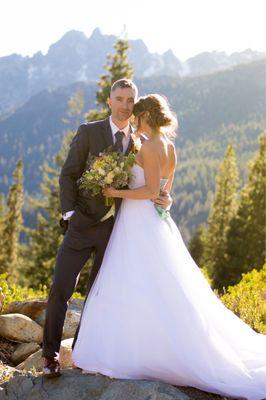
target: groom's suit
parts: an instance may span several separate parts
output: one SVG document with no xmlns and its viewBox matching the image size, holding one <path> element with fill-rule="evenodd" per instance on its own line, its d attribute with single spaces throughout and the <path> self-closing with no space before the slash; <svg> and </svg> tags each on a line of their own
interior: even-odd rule
<svg viewBox="0 0 266 400">
<path fill-rule="evenodd" d="M 44 330 L 42 355 L 46 357 L 56 357 L 59 351 L 67 306 L 67 302 L 74 292 L 80 271 L 93 252 L 95 254 L 94 263 L 92 267 L 88 282 L 87 295 L 92 286 L 101 265 L 103 257 L 114 223 L 114 216 L 104 219 L 111 207 L 105 206 L 104 196 L 100 195 L 93 197 L 89 196 L 79 189 L 77 182 L 85 169 L 89 154 L 96 156 L 114 144 L 109 118 L 100 121 L 82 124 L 78 129 L 77 133 L 72 141 L 68 155 L 62 169 L 59 180 L 61 208 L 63 214 L 74 209 L 74 214 L 71 216 L 66 234 L 58 252 L 54 274 L 53 283 L 49 293 Z M 129 144 L 125 154 L 133 150 L 134 144 L 130 134 Z M 121 199 L 115 199 L 115 216 L 121 204 Z"/>
</svg>

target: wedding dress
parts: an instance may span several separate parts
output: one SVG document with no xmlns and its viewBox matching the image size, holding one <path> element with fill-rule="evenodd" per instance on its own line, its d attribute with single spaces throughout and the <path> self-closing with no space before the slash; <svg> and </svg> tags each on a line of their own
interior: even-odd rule
<svg viewBox="0 0 266 400">
<path fill-rule="evenodd" d="M 124 199 L 121 204 L 102 264 L 88 297 L 83 311 L 79 333 L 73 352 L 74 364 L 87 372 L 100 373 L 114 378 L 158 380 L 179 386 L 191 386 L 209 392 L 231 397 L 252 400 L 260 400 L 266 397 L 266 336 L 255 332 L 231 311 L 225 307 L 212 290 L 204 276 L 190 255 L 172 218 L 161 218 L 150 200 L 138 200 Z M 132 171 L 134 175 L 129 188 L 136 188 L 145 185 L 144 171 L 140 165 L 134 164 Z"/>
</svg>

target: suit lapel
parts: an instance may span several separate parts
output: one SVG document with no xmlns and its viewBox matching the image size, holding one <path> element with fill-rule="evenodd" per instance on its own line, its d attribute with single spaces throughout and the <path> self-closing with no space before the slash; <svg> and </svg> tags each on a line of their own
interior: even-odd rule
<svg viewBox="0 0 266 400">
<path fill-rule="evenodd" d="M 134 142 L 132 136 L 133 130 L 131 124 L 130 126 L 130 138 L 128 146 L 125 152 L 125 155 L 127 155 L 131 152 L 129 151 L 132 151 L 134 146 Z"/>
<path fill-rule="evenodd" d="M 113 137 L 111 128 L 109 120 L 109 117 L 104 120 L 103 121 L 102 130 L 103 128 L 103 135 L 106 145 L 106 147 L 112 146 L 113 144 Z"/>
</svg>

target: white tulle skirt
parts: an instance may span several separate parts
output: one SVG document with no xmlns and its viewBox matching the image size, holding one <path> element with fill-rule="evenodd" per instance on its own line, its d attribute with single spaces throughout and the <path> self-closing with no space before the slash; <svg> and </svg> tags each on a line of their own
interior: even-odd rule
<svg viewBox="0 0 266 400">
<path fill-rule="evenodd" d="M 214 293 L 199 268 L 191 257 L 175 224 L 171 218 L 164 220 L 160 218 L 153 205 L 149 200 L 123 200 L 104 258 L 101 268 L 92 287 L 83 311 L 80 330 L 73 352 L 73 361 L 79 367 L 89 372 L 96 372 L 116 378 L 158 380 L 181 386 L 191 386 L 206 391 L 231 397 L 258 400 L 266 398 L 266 336 L 255 332 L 232 312 L 224 306 Z"/>
</svg>

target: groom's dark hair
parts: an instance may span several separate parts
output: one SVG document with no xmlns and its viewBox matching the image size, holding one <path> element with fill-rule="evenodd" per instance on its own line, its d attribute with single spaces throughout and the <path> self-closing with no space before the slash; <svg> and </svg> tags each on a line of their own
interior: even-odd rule
<svg viewBox="0 0 266 400">
<path fill-rule="evenodd" d="M 135 99 L 138 95 L 138 91 L 137 87 L 132 80 L 126 78 L 122 78 L 114 82 L 111 87 L 111 93 L 118 88 L 129 88 L 133 89 L 135 95 Z"/>
</svg>

